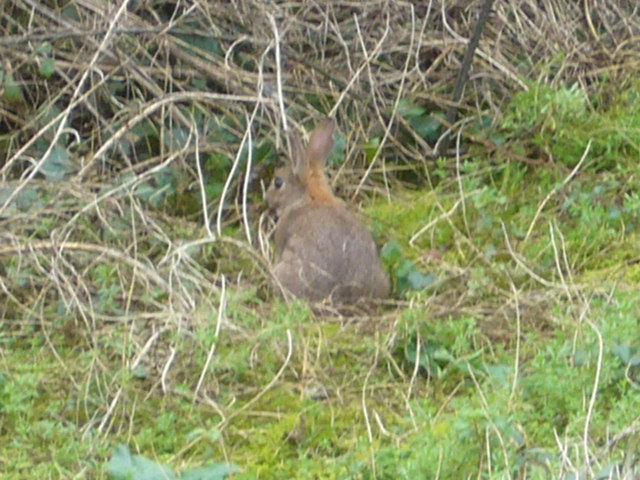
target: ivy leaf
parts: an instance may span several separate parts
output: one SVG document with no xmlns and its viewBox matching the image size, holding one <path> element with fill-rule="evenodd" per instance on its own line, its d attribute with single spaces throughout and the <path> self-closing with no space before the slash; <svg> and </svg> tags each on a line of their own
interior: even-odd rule
<svg viewBox="0 0 640 480">
<path fill-rule="evenodd" d="M 418 105 L 413 104 L 410 100 L 405 99 L 401 99 L 398 104 L 397 112 L 402 116 L 409 119 L 422 116 L 426 113 L 426 109 Z"/>
<path fill-rule="evenodd" d="M 40 73 L 43 77 L 48 78 L 52 76 L 55 71 L 55 62 L 53 58 L 46 58 L 41 61 L 40 66 Z"/>
<path fill-rule="evenodd" d="M 223 480 L 232 474 L 240 471 L 240 469 L 237 465 L 228 463 L 217 463 L 183 472 L 181 476 L 181 480 Z"/>
<path fill-rule="evenodd" d="M 337 166 L 343 164 L 345 160 L 346 145 L 346 141 L 344 137 L 338 133 L 334 133 L 334 146 L 326 163 L 331 166 Z"/>
<path fill-rule="evenodd" d="M 58 181 L 63 179 L 73 170 L 74 165 L 69 156 L 68 152 L 63 148 L 58 145 L 56 145 L 44 161 L 40 169 L 40 173 L 42 173 L 48 181 Z"/>
<path fill-rule="evenodd" d="M 391 264 L 395 264 L 399 262 L 403 257 L 401 249 L 397 241 L 393 240 L 384 245 L 380 253 L 382 258 L 387 263 Z"/>
<path fill-rule="evenodd" d="M 432 274 L 424 274 L 418 270 L 414 267 L 407 276 L 407 279 L 409 283 L 414 290 L 420 290 L 432 284 L 435 280 L 435 276 Z"/>
<path fill-rule="evenodd" d="M 197 55 L 197 53 L 194 49 L 200 50 L 206 53 L 212 54 L 216 56 L 223 56 L 224 53 L 218 40 L 214 37 L 210 35 L 203 35 L 192 33 L 194 34 L 177 34 L 175 36 L 193 48 L 186 47 L 186 50 L 191 53 Z M 196 25 L 192 25 L 195 31 L 197 27 Z M 188 23 L 186 27 L 189 27 Z"/>
<path fill-rule="evenodd" d="M 110 480 L 178 480 L 178 478 L 168 466 L 161 464 L 141 455 L 133 455 L 127 446 L 121 444 L 116 447 L 113 455 L 109 462 L 107 469 Z M 215 463 L 207 466 L 197 468 L 183 472 L 179 478 L 182 480 L 223 480 L 232 474 L 241 471 L 237 465 L 230 463 Z"/>
<path fill-rule="evenodd" d="M 51 44 L 47 42 L 41 44 L 36 47 L 36 54 L 40 55 L 41 56 L 47 56 L 51 54 L 53 49 Z"/>
<path fill-rule="evenodd" d="M 622 343 L 623 344 L 618 344 L 613 347 L 612 351 L 620 360 L 624 365 L 628 365 L 630 361 L 632 356 L 632 352 L 631 348 L 628 344 Z"/>
<path fill-rule="evenodd" d="M 637 354 L 630 358 L 628 364 L 631 367 L 639 367 L 640 365 L 640 354 Z"/>
<path fill-rule="evenodd" d="M 372 161 L 377 152 L 380 147 L 380 141 L 381 141 L 380 137 L 373 137 L 364 145 L 364 149 L 366 157 L 368 162 Z"/>
<path fill-rule="evenodd" d="M 118 445 L 108 465 L 108 475 L 111 480 L 177 480 L 177 478 L 170 468 L 145 457 L 138 455 L 132 455 L 128 447 L 124 445 Z"/>
<path fill-rule="evenodd" d="M 442 129 L 442 125 L 439 119 L 432 115 L 422 115 L 420 116 L 410 117 L 410 122 L 413 127 L 420 137 L 431 143 L 435 143 L 439 137 Z"/>
<path fill-rule="evenodd" d="M 166 132 L 163 138 L 166 147 L 171 150 L 179 150 L 185 148 L 190 138 L 190 132 L 187 128 L 181 127 L 176 127 Z"/>
<path fill-rule="evenodd" d="M 4 88 L 5 96 L 6 100 L 10 103 L 20 103 L 24 101 L 24 97 L 20 86 L 14 79 L 12 75 L 8 74 L 5 77 Z"/>
</svg>

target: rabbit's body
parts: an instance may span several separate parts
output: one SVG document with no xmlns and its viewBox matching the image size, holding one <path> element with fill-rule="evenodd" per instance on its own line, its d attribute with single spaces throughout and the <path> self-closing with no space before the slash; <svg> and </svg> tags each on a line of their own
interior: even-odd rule
<svg viewBox="0 0 640 480">
<path fill-rule="evenodd" d="M 305 151 L 298 138 L 292 138 L 293 165 L 277 170 L 267 193 L 267 201 L 279 218 L 274 235 L 276 260 L 274 271 L 275 276 L 283 287 L 294 295 L 316 301 L 328 298 L 335 303 L 350 303 L 362 298 L 383 298 L 389 294 L 389 280 L 380 261 L 371 233 L 332 193 L 323 171 L 323 165 L 332 148 L 333 121 L 326 121 L 317 126 Z"/>
</svg>

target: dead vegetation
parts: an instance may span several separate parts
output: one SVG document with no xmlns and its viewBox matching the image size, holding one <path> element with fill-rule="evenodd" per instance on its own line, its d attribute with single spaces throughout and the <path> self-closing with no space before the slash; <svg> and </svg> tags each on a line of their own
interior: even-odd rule
<svg viewBox="0 0 640 480">
<path fill-rule="evenodd" d="M 0 335 L 5 344 L 37 335 L 51 351 L 73 391 L 68 397 L 82 404 L 82 377 L 100 384 L 101 402 L 82 408 L 81 431 L 128 432 L 125 417 L 136 412 L 123 404 L 126 391 L 112 373 L 115 365 L 133 373 L 144 367 L 147 393 L 185 396 L 218 416 L 221 430 L 273 393 L 272 388 L 288 379 L 303 393 L 328 388 L 334 396 L 364 388 L 347 377 L 338 343 L 327 346 L 322 332 L 311 327 L 291 327 L 304 338 L 302 349 L 293 351 L 291 332 L 265 335 L 274 309 L 269 303 L 268 246 L 260 226 L 261 184 L 285 148 L 284 132 L 291 128 L 309 129 L 322 115 L 336 116 L 346 161 L 335 165 L 332 181 L 340 195 L 357 203 L 378 196 L 393 202 L 401 189 L 432 188 L 437 141 L 448 128 L 464 151 L 500 152 L 500 160 L 557 168 L 544 151 L 534 156 L 468 133 L 464 127 L 482 120 L 499 121 L 506 101 L 533 83 L 578 85 L 586 91 L 598 91 L 602 78 L 621 83 L 637 73 L 640 56 L 640 8 L 635 2 L 609 0 L 580 2 L 509 0 L 496 3 L 482 36 L 454 125 L 437 124 L 451 102 L 451 91 L 481 2 L 272 2 L 252 1 L 122 2 L 10 0 L 0 14 Z M 514 343 L 512 318 L 522 314 L 522 327 L 534 325 L 544 335 L 550 324 L 549 311 L 564 290 L 516 292 L 517 288 L 489 266 L 492 296 L 470 294 L 465 281 L 472 266 L 461 267 L 428 258 L 447 278 L 431 296 L 410 301 L 394 300 L 379 317 L 329 318 L 339 328 L 353 328 L 366 336 L 381 332 L 392 351 L 398 315 L 420 302 L 440 319 L 472 310 L 486 319 L 485 338 L 478 338 L 478 349 L 498 341 Z M 222 369 L 215 377 L 207 373 L 223 338 L 232 343 L 256 341 L 249 367 L 258 368 L 266 350 L 275 352 L 272 379 Z M 390 391 L 388 409 L 397 413 L 410 396 L 431 392 L 431 385 L 415 386 L 417 371 L 386 359 L 399 384 L 376 386 Z M 66 348 L 95 356 L 88 364 L 69 365 Z M 405 112 L 419 106 L 435 124 L 413 123 Z M 184 353 L 194 350 L 207 352 L 203 363 Z M 220 404 L 221 391 L 231 391 L 235 402 Z M 456 158 L 445 167 L 455 172 Z M 377 366 L 378 356 L 363 363 Z"/>
</svg>

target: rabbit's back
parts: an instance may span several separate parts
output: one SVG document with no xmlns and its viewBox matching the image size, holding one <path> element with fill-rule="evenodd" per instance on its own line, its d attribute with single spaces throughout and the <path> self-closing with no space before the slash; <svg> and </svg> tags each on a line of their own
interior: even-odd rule
<svg viewBox="0 0 640 480">
<path fill-rule="evenodd" d="M 276 264 L 274 268 L 275 276 L 285 288 L 295 295 L 313 300 L 322 300 L 329 297 L 334 303 L 351 302 L 363 297 L 372 298 L 385 298 L 389 292 L 389 281 L 378 256 L 377 249 L 370 232 L 353 214 L 340 204 L 334 205 L 324 205 L 308 203 L 288 211 L 280 220 L 275 232 Z"/>
</svg>

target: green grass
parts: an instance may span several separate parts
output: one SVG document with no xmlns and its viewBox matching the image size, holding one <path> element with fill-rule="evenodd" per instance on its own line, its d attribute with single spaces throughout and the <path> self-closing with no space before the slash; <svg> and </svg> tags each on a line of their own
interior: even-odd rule
<svg viewBox="0 0 640 480">
<path fill-rule="evenodd" d="M 11 298 L 4 299 L 6 321 L 0 327 L 0 466 L 8 478 L 107 478 L 107 463 L 118 444 L 179 472 L 212 462 L 231 461 L 243 470 L 233 478 L 383 479 L 412 478 L 567 478 L 574 472 L 603 472 L 637 454 L 640 381 L 640 305 L 636 246 L 640 204 L 636 191 L 640 117 L 636 108 L 623 106 L 638 101 L 638 85 L 630 84 L 618 92 L 587 99 L 581 90 L 531 85 L 530 91 L 515 96 L 501 123 L 483 134 L 504 139 L 509 149 L 490 158 L 480 150 L 463 163 L 459 178 L 454 169 L 445 169 L 436 190 L 394 192 L 395 200 L 374 204 L 368 212 L 380 241 L 393 245 L 386 258 L 403 303 L 382 308 L 377 314 L 344 319 L 316 315 L 303 301 L 285 305 L 251 277 L 226 282 L 226 308 L 216 337 L 220 290 L 193 290 L 200 303 L 192 317 L 156 322 L 170 296 L 130 280 L 130 265 L 91 263 L 83 275 L 94 290 L 92 308 L 102 322 L 91 326 L 79 311 L 66 308 L 63 296 L 52 286 L 25 311 Z M 30 294 L 29 279 L 37 275 L 37 265 L 12 261 L 5 266 L 18 298 Z M 508 157 L 508 151 L 546 152 L 547 166 L 533 168 Z M 591 141 L 591 154 L 575 177 L 564 183 Z M 134 365 L 153 332 L 159 332 L 149 351 Z M 233 260 L 226 258 L 223 270 L 233 272 Z M 212 362 L 199 383 L 214 344 Z M 198 281 L 179 277 L 195 289 Z"/>
</svg>

